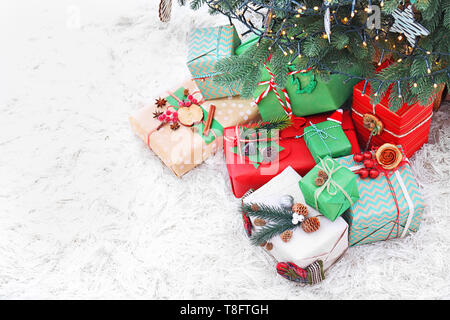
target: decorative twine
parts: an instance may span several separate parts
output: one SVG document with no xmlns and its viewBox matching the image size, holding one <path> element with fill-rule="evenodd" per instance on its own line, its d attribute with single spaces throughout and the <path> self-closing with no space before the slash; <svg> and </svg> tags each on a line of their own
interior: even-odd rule
<svg viewBox="0 0 450 320">
<path fill-rule="evenodd" d="M 334 196 L 338 193 L 339 189 L 349 201 L 352 207 L 354 205 L 353 201 L 349 195 L 339 184 L 334 181 L 333 176 L 339 170 L 345 168 L 340 165 L 335 167 L 337 163 L 331 159 L 320 159 L 320 163 L 318 166 L 319 169 L 324 170 L 328 177 L 324 185 L 323 185 L 315 191 L 314 196 L 316 210 L 318 210 L 318 199 L 322 192 L 326 190 L 329 195 Z"/>
</svg>

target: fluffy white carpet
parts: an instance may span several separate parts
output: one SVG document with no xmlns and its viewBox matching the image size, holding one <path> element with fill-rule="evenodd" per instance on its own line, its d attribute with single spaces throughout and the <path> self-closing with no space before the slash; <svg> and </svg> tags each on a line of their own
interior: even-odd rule
<svg viewBox="0 0 450 320">
<path fill-rule="evenodd" d="M 230 191 L 223 155 L 219 154 L 180 180 L 174 177 L 130 130 L 127 120 L 128 114 L 151 100 L 154 94 L 175 84 L 189 74 L 185 67 L 186 36 L 191 27 L 217 24 L 227 20 L 176 8 L 170 25 L 161 25 L 156 16 L 157 0 L 43 0 L 39 1 L 9 0 L 0 3 L 0 32 L 3 43 L 0 52 L 0 248 L 0 299 L 23 298 L 144 298 L 273 299 L 450 298 L 450 225 L 449 221 L 450 189 L 448 179 L 450 172 L 449 105 L 444 106 L 433 118 L 430 142 L 413 157 L 413 165 L 428 205 L 420 232 L 407 238 L 353 248 L 328 274 L 328 278 L 320 285 L 304 288 L 293 285 L 276 275 L 274 262 L 262 249 L 251 247 L 243 231 L 238 202 Z"/>
</svg>

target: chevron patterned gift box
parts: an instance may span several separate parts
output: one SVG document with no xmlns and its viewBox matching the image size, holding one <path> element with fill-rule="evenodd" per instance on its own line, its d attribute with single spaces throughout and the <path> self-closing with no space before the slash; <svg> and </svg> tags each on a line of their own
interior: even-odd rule
<svg viewBox="0 0 450 320">
<path fill-rule="evenodd" d="M 229 57 L 235 54 L 235 49 L 241 42 L 237 33 L 233 25 L 228 25 L 219 27 L 199 28 L 195 29 L 188 37 L 188 60 L 187 64 L 192 76 L 205 99 L 210 100 L 230 96 L 239 95 L 238 86 L 225 87 L 219 85 L 214 82 L 215 70 L 215 66 L 218 60 Z"/>
<path fill-rule="evenodd" d="M 395 238 L 400 238 L 406 236 L 409 232 L 418 230 L 424 209 L 424 202 L 408 161 L 389 177 L 395 197 L 392 193 L 387 178 L 381 173 L 377 178 L 373 179 L 367 178 L 362 180 L 358 175 L 357 182 L 360 198 L 343 216 L 347 221 L 350 227 L 349 236 L 349 240 L 350 246 L 358 245 Z M 360 165 L 353 160 L 353 156 L 347 156 L 335 160 L 340 164 L 354 171 L 360 168 Z M 398 211 L 395 199 L 397 199 L 398 207 Z"/>
</svg>

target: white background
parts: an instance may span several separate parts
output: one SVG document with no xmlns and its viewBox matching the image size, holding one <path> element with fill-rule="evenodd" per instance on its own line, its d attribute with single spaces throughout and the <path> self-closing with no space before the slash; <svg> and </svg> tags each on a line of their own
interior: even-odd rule
<svg viewBox="0 0 450 320">
<path fill-rule="evenodd" d="M 274 261 L 260 248 L 251 247 L 243 231 L 238 201 L 232 196 L 222 154 L 218 154 L 180 180 L 174 177 L 129 129 L 128 114 L 147 104 L 161 91 L 172 87 L 189 75 L 185 65 L 187 32 L 195 26 L 208 26 L 226 22 L 223 17 L 211 17 L 204 13 L 176 8 L 171 23 L 164 25 L 157 20 L 157 0 L 8 0 L 0 3 L 0 299 L 21 298 L 179 298 L 240 299 L 413 298 L 450 298 L 449 173 L 449 106 L 434 116 L 430 143 L 413 157 L 413 165 L 428 205 L 420 232 L 407 238 L 353 248 L 328 274 L 324 282 L 314 287 L 300 288 L 276 275 Z"/>
</svg>

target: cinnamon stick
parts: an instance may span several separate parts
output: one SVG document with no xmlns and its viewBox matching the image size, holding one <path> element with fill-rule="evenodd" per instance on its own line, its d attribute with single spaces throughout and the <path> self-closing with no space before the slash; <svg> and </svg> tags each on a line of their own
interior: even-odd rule
<svg viewBox="0 0 450 320">
<path fill-rule="evenodd" d="M 210 107 L 204 129 L 203 134 L 205 136 L 209 135 L 209 130 L 210 132 L 211 127 L 215 112 L 216 108 L 216 106 L 214 105 L 210 105 Z"/>
</svg>

